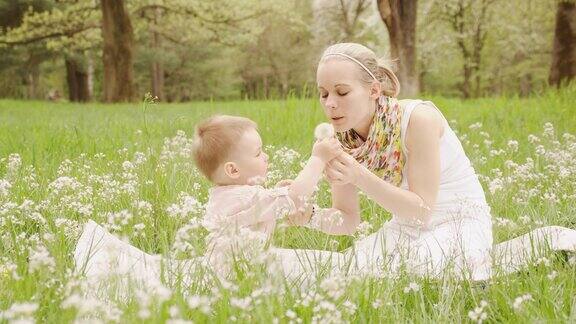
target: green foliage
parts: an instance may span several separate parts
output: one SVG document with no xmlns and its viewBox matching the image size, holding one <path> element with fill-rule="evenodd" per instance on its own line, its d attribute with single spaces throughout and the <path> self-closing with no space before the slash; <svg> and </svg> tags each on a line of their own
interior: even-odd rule
<svg viewBox="0 0 576 324">
<path fill-rule="evenodd" d="M 136 90 L 142 93 L 151 90 L 151 65 L 157 63 L 163 64 L 165 81 L 164 90 L 167 101 L 254 98 L 283 98 L 292 94 L 314 94 L 316 60 L 326 45 L 346 41 L 360 42 L 372 48 L 381 56 L 387 56 L 389 48 L 387 32 L 373 1 L 361 0 L 332 1 L 292 0 L 279 2 L 268 0 L 232 1 L 132 0 L 126 1 L 134 29 L 136 43 L 134 68 Z M 418 2 L 417 42 L 417 62 L 424 93 L 460 97 L 463 78 L 463 66 L 475 69 L 472 77 L 474 92 L 478 81 L 478 95 L 483 96 L 539 93 L 547 88 L 554 25 L 555 1 L 450 0 L 442 1 L 425 0 Z M 98 1 L 0 0 L 0 55 L 0 97 L 44 98 L 49 89 L 56 87 L 64 94 L 64 73 L 55 70 L 64 66 L 58 59 L 74 57 L 77 62 L 90 61 L 95 99 L 99 99 L 102 80 L 100 13 Z M 484 45 L 477 59 L 464 58 L 458 44 L 461 39 L 469 50 L 475 45 L 474 31 L 479 25 L 482 30 Z M 465 28 L 457 32 L 446 17 L 459 2 L 467 8 L 461 20 Z M 484 5 L 490 6 L 483 19 L 480 14 Z M 53 72 L 51 76 L 37 75 Z M 53 82 L 58 76 L 63 81 Z"/>
</svg>

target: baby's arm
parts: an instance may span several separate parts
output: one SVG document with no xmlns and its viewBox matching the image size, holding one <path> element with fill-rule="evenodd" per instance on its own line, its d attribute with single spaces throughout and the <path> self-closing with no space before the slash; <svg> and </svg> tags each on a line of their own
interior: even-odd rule
<svg viewBox="0 0 576 324">
<path fill-rule="evenodd" d="M 302 170 L 289 186 L 289 195 L 298 207 L 304 205 L 306 199 L 310 197 L 314 192 L 318 183 L 321 178 L 326 163 L 340 154 L 341 150 L 340 144 L 336 138 L 330 138 L 319 141 L 315 143 L 312 151 L 312 155 Z"/>
<path fill-rule="evenodd" d="M 301 204 L 295 205 L 297 211 L 287 216 L 288 225 L 295 226 L 302 226 L 308 223 L 312 215 L 313 211 L 313 205 L 309 203 L 305 203 Z M 276 188 L 283 187 L 288 187 L 295 181 L 291 179 L 285 179 L 278 182 L 275 186 Z"/>
</svg>

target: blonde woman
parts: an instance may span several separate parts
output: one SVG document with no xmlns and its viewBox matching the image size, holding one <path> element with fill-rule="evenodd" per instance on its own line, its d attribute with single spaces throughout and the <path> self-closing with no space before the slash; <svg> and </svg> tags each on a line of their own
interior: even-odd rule
<svg viewBox="0 0 576 324">
<path fill-rule="evenodd" d="M 345 152 L 329 163 L 325 172 L 331 185 L 333 208 L 345 216 L 342 224 L 333 227 L 332 233 L 353 233 L 360 222 L 359 190 L 384 209 L 393 214 L 393 218 L 374 234 L 357 242 L 353 248 L 360 268 L 374 268 L 386 263 L 394 268 L 405 262 L 410 270 L 423 275 L 440 275 L 450 267 L 459 271 L 467 271 L 473 278 L 482 279 L 491 273 L 492 229 L 490 210 L 477 176 L 457 137 L 440 111 L 432 102 L 419 100 L 397 100 L 400 86 L 395 74 L 369 49 L 362 45 L 353 43 L 339 43 L 326 48 L 320 60 L 317 71 L 317 84 L 324 113 L 333 126 Z M 559 227 L 547 227 L 500 246 L 497 252 L 505 254 L 500 257 L 512 271 L 514 264 L 525 262 L 512 257 L 522 252 L 529 253 L 530 240 L 549 240 L 555 249 L 576 249 L 576 231 Z"/>
</svg>

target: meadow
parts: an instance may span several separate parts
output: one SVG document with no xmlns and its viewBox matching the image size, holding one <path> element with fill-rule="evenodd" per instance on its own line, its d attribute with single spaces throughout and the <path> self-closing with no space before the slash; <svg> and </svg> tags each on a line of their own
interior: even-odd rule
<svg viewBox="0 0 576 324">
<path fill-rule="evenodd" d="M 423 279 L 405 276 L 398 280 L 353 277 L 323 278 L 306 290 L 271 284 L 261 270 L 245 273 L 209 289 L 201 284 L 186 287 L 168 285 L 158 292 L 137 291 L 128 301 L 101 301 L 81 293 L 82 277 L 73 272 L 72 252 L 83 224 L 90 218 L 106 226 L 110 231 L 149 253 L 185 258 L 203 253 L 206 230 L 199 225 L 209 185 L 198 173 L 190 158 L 191 139 L 196 121 L 215 113 L 247 116 L 257 122 L 272 163 L 268 181 L 270 185 L 281 179 L 294 177 L 312 147 L 314 126 L 325 120 L 319 102 L 314 99 L 291 98 L 281 101 L 196 102 L 183 104 L 152 103 L 112 104 L 79 104 L 0 100 L 0 322 L 129 322 L 270 322 L 274 323 L 407 322 L 421 323 L 438 322 L 576 322 L 576 257 L 553 253 L 518 274 L 494 278 L 483 285 L 464 281 Z M 576 87 L 550 91 L 527 98 L 483 98 L 465 101 L 440 97 L 426 97 L 440 108 L 458 135 L 480 178 L 492 209 L 495 242 L 507 240 L 542 225 L 559 225 L 576 229 Z M 272 240 L 275 246 L 340 250 L 349 246 L 355 237 L 330 237 L 310 229 L 280 227 Z M 390 215 L 370 202 L 362 201 L 362 229 L 354 236 L 361 237 L 375 231 Z M 325 182 L 317 196 L 317 204 L 327 207 L 331 201 Z"/>
</svg>

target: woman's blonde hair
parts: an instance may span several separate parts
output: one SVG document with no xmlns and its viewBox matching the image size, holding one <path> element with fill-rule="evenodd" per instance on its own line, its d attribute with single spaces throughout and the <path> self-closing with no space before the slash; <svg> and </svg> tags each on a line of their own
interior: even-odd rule
<svg viewBox="0 0 576 324">
<path fill-rule="evenodd" d="M 385 60 L 377 57 L 375 53 L 367 47 L 357 43 L 338 43 L 328 47 L 324 52 L 319 62 L 320 64 L 333 59 L 348 60 L 356 63 L 361 74 L 361 80 L 369 85 L 376 80 L 381 83 L 381 95 L 397 97 L 400 91 L 400 84 L 398 79 Z"/>
</svg>

